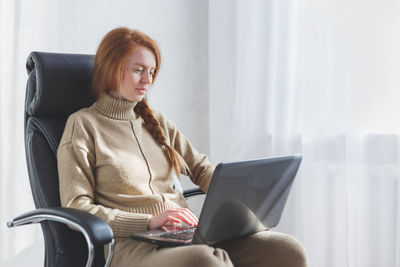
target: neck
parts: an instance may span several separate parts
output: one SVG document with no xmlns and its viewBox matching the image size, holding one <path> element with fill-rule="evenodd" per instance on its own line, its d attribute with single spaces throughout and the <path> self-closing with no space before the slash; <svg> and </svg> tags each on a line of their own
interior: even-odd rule
<svg viewBox="0 0 400 267">
<path fill-rule="evenodd" d="M 109 94 L 105 94 L 96 101 L 94 105 L 95 109 L 104 115 L 111 118 L 121 120 L 130 120 L 137 119 L 138 115 L 134 112 L 134 108 L 138 102 L 132 102 L 124 99 L 120 99 L 113 96 L 107 95 Z"/>
</svg>

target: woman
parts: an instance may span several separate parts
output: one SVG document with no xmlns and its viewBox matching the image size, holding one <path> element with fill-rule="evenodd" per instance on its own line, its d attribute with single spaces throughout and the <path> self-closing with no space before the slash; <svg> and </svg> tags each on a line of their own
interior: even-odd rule
<svg viewBox="0 0 400 267">
<path fill-rule="evenodd" d="M 85 210 L 100 217 L 110 225 L 114 233 L 116 242 L 112 266 L 307 266 L 302 246 L 295 239 L 287 235 L 269 232 L 263 232 L 238 240 L 230 241 L 215 247 L 204 245 L 195 245 L 171 248 L 160 248 L 156 245 L 135 241 L 127 237 L 132 233 L 162 227 L 166 225 L 184 223 L 191 226 L 196 226 L 198 221 L 195 215 L 188 209 L 182 194 L 173 189 L 173 180 L 176 175 L 181 173 L 186 175 L 206 193 L 215 168 L 206 156 L 196 151 L 189 142 L 162 113 L 151 110 L 144 97 L 156 78 L 160 68 L 161 60 L 159 48 L 151 38 L 141 32 L 125 28 L 117 28 L 108 33 L 99 45 L 95 58 L 92 87 L 96 103 L 73 114 L 68 119 L 58 151 L 58 164 L 60 183 L 60 195 L 62 206 Z"/>
</svg>

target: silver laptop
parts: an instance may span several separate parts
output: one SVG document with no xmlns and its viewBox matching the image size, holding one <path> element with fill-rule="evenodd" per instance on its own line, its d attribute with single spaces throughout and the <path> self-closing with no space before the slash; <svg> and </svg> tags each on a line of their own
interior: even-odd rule
<svg viewBox="0 0 400 267">
<path fill-rule="evenodd" d="M 159 229 L 145 232 L 132 234 L 131 238 L 136 240 L 153 243 L 162 246 L 177 246 L 195 244 L 213 244 L 238 238 L 271 228 L 278 224 L 288 197 L 294 179 L 296 175 L 302 159 L 301 154 L 288 156 L 219 164 L 216 168 L 199 218 L 198 226 L 175 231 Z"/>
</svg>

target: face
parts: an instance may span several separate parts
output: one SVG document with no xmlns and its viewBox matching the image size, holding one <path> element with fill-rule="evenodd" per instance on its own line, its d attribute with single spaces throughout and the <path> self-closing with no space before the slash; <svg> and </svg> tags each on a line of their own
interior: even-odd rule
<svg viewBox="0 0 400 267">
<path fill-rule="evenodd" d="M 154 73 L 156 68 L 156 60 L 154 55 L 151 50 L 145 47 L 141 46 L 128 58 L 123 67 L 122 74 L 122 78 L 120 86 L 117 90 L 111 91 L 110 94 L 115 97 L 133 102 L 140 102 L 144 97 L 147 91 L 150 87 L 152 85 Z"/>
</svg>

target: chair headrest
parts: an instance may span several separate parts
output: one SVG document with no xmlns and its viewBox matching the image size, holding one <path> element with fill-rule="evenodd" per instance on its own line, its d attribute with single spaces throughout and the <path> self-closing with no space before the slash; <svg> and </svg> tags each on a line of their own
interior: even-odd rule
<svg viewBox="0 0 400 267">
<path fill-rule="evenodd" d="M 66 54 L 38 52 L 33 52 L 28 56 L 26 66 L 29 77 L 28 78 L 25 105 L 25 112 L 28 116 L 53 117 L 67 117 L 72 113 L 84 107 L 91 105 L 94 101 L 90 92 L 91 81 L 94 59 L 94 55 L 76 54 Z"/>
</svg>

